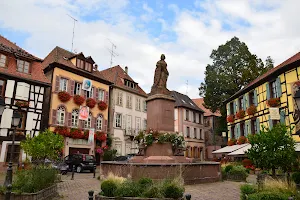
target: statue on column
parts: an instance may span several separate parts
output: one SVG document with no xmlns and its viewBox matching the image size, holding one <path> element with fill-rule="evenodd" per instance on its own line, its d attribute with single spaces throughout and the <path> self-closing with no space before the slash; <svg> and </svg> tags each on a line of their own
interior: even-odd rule
<svg viewBox="0 0 300 200">
<path fill-rule="evenodd" d="M 169 95 L 170 93 L 170 92 L 167 88 L 167 78 L 168 80 L 169 73 L 167 69 L 167 64 L 165 61 L 165 56 L 163 53 L 161 56 L 161 59 L 157 62 L 154 77 L 154 81 L 153 85 L 151 89 L 151 95 L 156 94 L 162 94 Z"/>
</svg>

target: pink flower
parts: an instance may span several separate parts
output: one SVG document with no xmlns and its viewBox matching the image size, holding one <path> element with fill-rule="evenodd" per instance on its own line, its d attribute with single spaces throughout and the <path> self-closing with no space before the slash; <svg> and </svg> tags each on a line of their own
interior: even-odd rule
<svg viewBox="0 0 300 200">
<path fill-rule="evenodd" d="M 97 148 L 96 152 L 99 154 L 100 154 L 104 151 L 100 148 Z"/>
</svg>

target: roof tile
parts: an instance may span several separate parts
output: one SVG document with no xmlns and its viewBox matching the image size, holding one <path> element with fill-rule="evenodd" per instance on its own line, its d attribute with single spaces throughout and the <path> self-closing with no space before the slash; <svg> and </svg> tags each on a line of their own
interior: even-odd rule
<svg viewBox="0 0 300 200">
<path fill-rule="evenodd" d="M 214 113 L 209 109 L 204 106 L 204 98 L 198 98 L 196 99 L 192 99 L 196 105 L 204 111 L 204 116 L 221 116 L 220 112 L 218 111 L 214 112 Z"/>
</svg>

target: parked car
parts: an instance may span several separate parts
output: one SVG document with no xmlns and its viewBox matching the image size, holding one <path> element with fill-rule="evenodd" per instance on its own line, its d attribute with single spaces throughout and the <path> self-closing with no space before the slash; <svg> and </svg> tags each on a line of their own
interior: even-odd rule
<svg viewBox="0 0 300 200">
<path fill-rule="evenodd" d="M 125 156 L 119 156 L 114 159 L 114 161 L 127 161 L 131 158 L 137 154 L 128 154 Z"/>
<path fill-rule="evenodd" d="M 83 154 L 78 153 L 76 154 L 71 154 L 67 156 L 64 158 L 64 162 L 69 166 L 69 170 L 72 170 L 74 164 L 76 172 L 79 173 L 85 170 L 90 170 L 90 172 L 94 172 L 93 171 L 96 167 L 96 161 L 94 156 L 93 155 Z"/>
<path fill-rule="evenodd" d="M 45 159 L 45 164 L 48 165 L 49 165 L 55 169 L 56 169 L 63 175 L 67 174 L 68 170 L 69 170 L 69 166 L 64 162 L 58 161 L 52 161 L 48 159 Z"/>
</svg>

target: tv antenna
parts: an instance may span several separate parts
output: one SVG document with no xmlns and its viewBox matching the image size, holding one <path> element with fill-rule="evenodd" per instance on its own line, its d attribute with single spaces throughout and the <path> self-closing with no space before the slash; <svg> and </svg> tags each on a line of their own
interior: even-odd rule
<svg viewBox="0 0 300 200">
<path fill-rule="evenodd" d="M 112 67 L 113 61 L 113 57 L 119 56 L 119 54 L 117 54 L 114 50 L 116 49 L 116 45 L 109 39 L 108 39 L 112 46 L 111 45 L 111 49 L 108 49 L 108 50 L 111 55 L 110 63 L 110 67 Z"/>
<path fill-rule="evenodd" d="M 78 20 L 71 16 L 72 15 L 67 14 L 69 17 L 73 19 L 73 29 L 72 42 L 71 53 L 73 50 L 74 35 L 75 25 L 75 24 Z"/>
<path fill-rule="evenodd" d="M 188 79 L 186 82 L 186 95 L 188 95 Z"/>
</svg>

